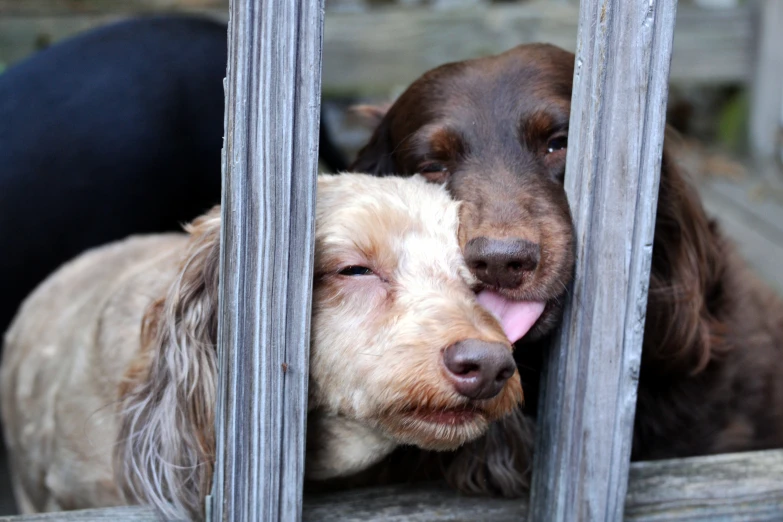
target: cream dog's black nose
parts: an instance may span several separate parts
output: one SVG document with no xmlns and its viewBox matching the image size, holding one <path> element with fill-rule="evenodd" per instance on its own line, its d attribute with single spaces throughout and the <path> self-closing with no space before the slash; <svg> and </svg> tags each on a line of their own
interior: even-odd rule
<svg viewBox="0 0 783 522">
<path fill-rule="evenodd" d="M 448 376 L 457 392 L 466 397 L 477 400 L 488 399 L 496 396 L 502 389 L 506 382 L 514 373 L 516 369 L 515 363 L 509 348 L 501 343 L 494 343 L 473 339 L 467 339 L 453 344 L 444 351 L 443 358 Z"/>
</svg>

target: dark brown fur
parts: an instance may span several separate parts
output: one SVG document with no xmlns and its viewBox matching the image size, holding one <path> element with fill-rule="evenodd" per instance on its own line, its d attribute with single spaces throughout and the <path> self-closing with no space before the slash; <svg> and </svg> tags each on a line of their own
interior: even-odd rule
<svg viewBox="0 0 783 522">
<path fill-rule="evenodd" d="M 519 496 L 527 490 L 541 355 L 561 317 L 560 308 L 572 276 L 574 243 L 571 219 L 563 186 L 565 148 L 558 150 L 567 134 L 574 56 L 551 45 L 523 45 L 500 55 L 441 66 L 420 77 L 388 110 L 351 168 L 380 175 L 422 173 L 434 182 L 446 183 L 453 196 L 462 201 L 460 244 L 478 236 L 519 237 L 538 243 L 542 252 L 539 268 L 516 289 L 504 292 L 510 298 L 547 300 L 547 310 L 529 335 L 517 345 L 516 356 L 526 394 L 525 414 L 497 423 L 486 437 L 441 460 L 443 467 L 414 464 L 413 470 L 444 470 L 447 480 L 464 492 Z M 746 269 L 715 223 L 707 217 L 697 195 L 677 166 L 668 141 L 664 153 L 632 457 L 637 460 L 677 457 L 783 446 L 783 304 Z M 391 469 L 410 476 L 408 463 L 397 456 Z M 433 456 L 414 454 L 411 458 L 429 460 Z"/>
</svg>

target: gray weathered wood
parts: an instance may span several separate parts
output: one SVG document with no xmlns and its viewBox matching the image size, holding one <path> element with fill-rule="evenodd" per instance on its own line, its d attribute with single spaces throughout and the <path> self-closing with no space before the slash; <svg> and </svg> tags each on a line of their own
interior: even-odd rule
<svg viewBox="0 0 783 522">
<path fill-rule="evenodd" d="M 745 522 L 778 522 L 783 519 L 783 450 L 764 451 L 635 463 L 631 465 L 626 506 L 625 520 L 636 522 L 698 521 Z M 391 522 L 466 521 L 516 522 L 526 514 L 526 501 L 464 497 L 434 482 L 430 485 L 418 485 L 360 489 L 325 495 L 305 497 L 303 519 L 314 522 L 353 522 L 368 521 Z M 96 522 L 123 520 L 143 522 L 156 520 L 152 511 L 141 507 L 122 507 L 18 517 L 0 517 L 0 522 L 48 522 L 54 520 Z"/>
<path fill-rule="evenodd" d="M 742 184 L 736 184 L 723 181 L 714 181 L 700 185 L 700 193 L 704 206 L 711 216 L 718 217 L 722 231 L 733 240 L 742 256 L 756 273 L 780 295 L 783 296 L 783 273 L 780 268 L 783 257 L 783 208 L 779 200 L 765 201 L 753 197 L 752 191 L 765 190 L 769 193 L 769 188 L 748 181 Z"/>
<path fill-rule="evenodd" d="M 121 2 L 114 0 L 41 0 L 0 0 L 0 16 L 10 16 L 30 14 L 56 14 L 97 13 L 111 11 L 140 12 L 165 10 L 170 11 L 201 9 L 228 9 L 229 0 L 125 0 Z"/>
<path fill-rule="evenodd" d="M 705 457 L 634 463 L 631 467 L 628 493 L 626 499 L 625 520 L 650 522 L 679 521 L 727 522 L 754 521 L 783 521 L 783 450 L 770 450 L 755 452 L 717 455 Z"/>
<path fill-rule="evenodd" d="M 539 41 L 554 43 L 570 50 L 575 48 L 578 12 L 573 6 L 537 2 L 531 3 L 493 5 L 489 7 L 453 10 L 407 9 L 380 9 L 363 12 L 329 12 L 325 22 L 323 85 L 325 94 L 351 94 L 389 96 L 392 91 L 408 84 L 426 70 L 444 62 L 504 51 L 517 44 Z M 746 82 L 751 79 L 755 53 L 752 5 L 744 5 L 734 9 L 708 10 L 683 5 L 678 14 L 671 75 L 673 81 Z M 105 0 L 105 4 L 114 6 L 116 11 L 97 11 L 86 14 L 58 17 L 46 12 L 0 17 L 0 63 L 11 63 L 33 52 L 40 37 L 54 41 L 134 11 L 129 8 L 122 11 L 116 0 Z M 32 0 L 1 0 L 21 9 Z M 225 18 L 225 11 L 214 10 L 210 13 L 217 18 Z"/>
<path fill-rule="evenodd" d="M 324 84 L 329 93 L 355 92 L 356 86 L 361 86 L 361 93 L 388 95 L 389 86 L 406 86 L 426 70 L 446 62 L 502 52 L 518 44 L 534 42 L 548 42 L 572 51 L 576 48 L 578 9 L 574 6 L 544 2 L 495 5 L 489 8 L 441 11 L 425 10 L 380 9 L 358 14 L 328 14 L 325 29 Z M 753 45 L 752 8 L 746 5 L 735 9 L 707 10 L 689 6 L 678 13 L 672 76 L 676 81 L 747 81 L 751 75 L 754 49 Z"/>
<path fill-rule="evenodd" d="M 636 522 L 700 521 L 706 522 L 783 521 L 783 450 L 757 452 L 638 463 L 632 464 L 624 520 Z M 415 486 L 359 490 L 307 498 L 303 519 L 315 522 L 338 522 L 381 521 L 386 522 L 471 521 L 511 522 L 520 520 L 527 511 L 526 503 L 514 500 L 469 498 L 456 495 L 453 491 L 435 485 L 424 488 Z"/>
<path fill-rule="evenodd" d="M 627 481 L 649 276 L 663 141 L 668 78 L 677 0 L 582 0 L 576 57 L 565 184 L 575 223 L 577 246 L 576 274 L 559 339 L 550 351 L 544 364 L 529 521 L 614 521 L 622 518 Z"/>
<path fill-rule="evenodd" d="M 231 2 L 224 157 L 223 221 L 221 257 L 220 323 L 218 328 L 220 377 L 217 415 L 217 449 L 211 511 L 212 520 L 297 520 L 301 517 L 309 347 L 309 333 L 314 241 L 314 219 L 317 164 L 323 10 L 323 0 L 272 1 L 236 0 Z"/>
<path fill-rule="evenodd" d="M 68 522 L 150 522 L 160 522 L 160 518 L 154 510 L 146 507 L 132 506 L 122 506 L 110 508 L 80 510 L 63 512 L 43 513 L 31 515 L 15 516 L 0 516 L 0 522 L 55 522 L 59 521 Z"/>
<path fill-rule="evenodd" d="M 755 63 L 749 128 L 751 151 L 759 160 L 770 160 L 779 153 L 783 137 L 781 130 L 783 114 L 783 3 L 779 0 L 757 0 L 760 4 L 760 15 L 758 23 L 758 48 Z"/>
</svg>

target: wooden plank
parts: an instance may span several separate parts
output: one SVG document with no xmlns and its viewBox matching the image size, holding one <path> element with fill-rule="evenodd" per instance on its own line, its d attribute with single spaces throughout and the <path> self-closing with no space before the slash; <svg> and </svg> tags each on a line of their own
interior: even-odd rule
<svg viewBox="0 0 783 522">
<path fill-rule="evenodd" d="M 128 522 L 157 522 L 161 520 L 155 511 L 149 508 L 136 506 L 121 506 L 121 507 L 81 510 L 63 512 L 43 513 L 31 515 L 15 516 L 0 516 L 0 522 L 56 522 L 60 521 L 67 522 L 115 522 L 119 521 Z"/>
<path fill-rule="evenodd" d="M 624 520 L 636 522 L 692 521 L 735 522 L 751 520 L 759 522 L 779 521 L 783 519 L 783 450 L 767 451 L 634 463 L 631 468 Z M 512 522 L 520 520 L 527 512 L 526 502 L 501 499 L 478 499 L 459 496 L 442 486 L 407 486 L 357 490 L 306 498 L 303 520 L 317 522 L 338 522 L 380 521 L 387 522 L 462 521 Z"/>
<path fill-rule="evenodd" d="M 485 8 L 438 11 L 428 10 L 376 9 L 363 13 L 327 13 L 325 30 L 324 85 L 327 93 L 355 93 L 358 85 L 362 94 L 388 95 L 391 87 L 406 86 L 427 70 L 447 62 L 502 52 L 519 44 L 535 42 L 548 42 L 573 51 L 576 45 L 578 10 L 575 6 L 545 2 L 500 4 Z M 706 10 L 689 5 L 678 13 L 672 73 L 673 80 L 684 82 L 711 81 L 748 81 L 751 72 L 754 36 L 750 6 L 721 10 Z"/>
<path fill-rule="evenodd" d="M 123 12 L 127 13 L 155 11 L 184 11 L 198 9 L 218 9 L 228 11 L 229 0 L 126 0 L 119 2 L 112 0 L 0 0 L 0 16 L 59 15 L 63 16 L 85 13 L 110 13 Z"/>
<path fill-rule="evenodd" d="M 640 522 L 689 521 L 717 522 L 764 521 L 783 521 L 783 451 L 778 450 L 718 455 L 705 457 L 634 463 L 631 467 L 628 493 L 626 500 L 625 520 Z"/>
<path fill-rule="evenodd" d="M 635 522 L 704 521 L 735 522 L 752 520 L 756 522 L 778 522 L 783 519 L 783 449 L 701 457 L 632 463 L 630 471 L 625 520 Z M 305 497 L 303 519 L 315 522 L 343 522 L 378 521 L 388 522 L 465 521 L 516 522 L 527 513 L 526 501 L 464 497 L 437 483 L 428 484 L 359 489 L 324 495 Z M 156 520 L 152 511 L 142 507 L 122 507 L 18 517 L 0 517 L 0 522 L 48 522 L 53 520 L 99 522 L 114 520 L 145 521 Z"/>
<path fill-rule="evenodd" d="M 575 280 L 559 336 L 544 362 L 529 517 L 530 521 L 614 521 L 622 518 L 627 482 L 648 287 L 664 131 L 668 78 L 677 0 L 634 2 L 623 0 L 582 0 L 575 68 L 565 185 L 575 224 L 577 247 Z"/>
<path fill-rule="evenodd" d="M 749 182 L 739 185 L 717 181 L 702 184 L 699 188 L 705 208 L 711 216 L 718 218 L 721 229 L 737 246 L 741 255 L 749 264 L 752 269 L 780 295 L 783 296 L 783 273 L 780 268 L 783 257 L 783 205 L 768 201 L 751 201 L 755 189 Z"/>
<path fill-rule="evenodd" d="M 221 283 L 218 335 L 219 378 L 215 477 L 210 505 L 212 520 L 299 520 L 301 516 L 304 463 L 311 295 L 313 268 L 315 195 L 317 167 L 323 13 L 323 0 L 300 0 L 289 2 L 233 0 L 230 15 L 224 162 L 223 218 L 220 279 Z"/>
<path fill-rule="evenodd" d="M 489 7 L 445 10 L 391 8 L 370 10 L 366 12 L 327 12 L 324 38 L 323 86 L 325 94 L 336 95 L 345 94 L 385 96 L 408 84 L 426 70 L 445 62 L 499 52 L 522 43 L 540 41 L 550 42 L 570 50 L 575 48 L 578 13 L 574 6 L 534 2 L 517 4 L 497 4 Z M 744 83 L 750 79 L 755 50 L 752 6 L 744 5 L 735 9 L 707 10 L 685 5 L 678 14 L 671 79 L 677 82 L 719 81 Z M 33 15 L 0 17 L 0 63 L 10 64 L 33 52 L 40 41 L 55 41 L 90 27 L 129 14 L 115 10 L 66 17 Z M 210 16 L 225 19 L 225 10 L 212 10 Z M 14 6 L 26 6 L 30 0 L 13 0 Z"/>
<path fill-rule="evenodd" d="M 783 137 L 781 130 L 783 114 L 783 30 L 783 3 L 779 0 L 759 0 L 761 10 L 758 25 L 759 41 L 755 64 L 755 70 L 751 102 L 749 128 L 751 151 L 759 160 L 770 160 L 779 154 Z"/>
<path fill-rule="evenodd" d="M 370 521 L 399 522 L 452 521 L 477 522 L 481 521 L 502 522 L 518 522 L 524 518 L 527 508 L 525 501 L 496 498 L 480 498 L 460 496 L 445 486 L 438 483 L 349 490 L 327 495 L 316 495 L 306 498 L 303 516 L 303 520 L 310 522 L 359 522 Z"/>
</svg>

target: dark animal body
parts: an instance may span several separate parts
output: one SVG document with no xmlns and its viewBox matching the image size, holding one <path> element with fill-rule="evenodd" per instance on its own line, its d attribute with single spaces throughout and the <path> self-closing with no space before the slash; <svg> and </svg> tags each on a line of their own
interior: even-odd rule
<svg viewBox="0 0 783 522">
<path fill-rule="evenodd" d="M 198 17 L 170 16 L 133 19 L 100 28 L 63 41 L 0 73 L 0 252 L 4 252 L 0 261 L 0 332 L 5 330 L 22 299 L 53 270 L 86 249 L 135 234 L 176 230 L 220 201 L 224 100 L 223 83 L 227 60 L 227 25 Z M 322 126 L 321 156 L 332 170 L 345 170 L 344 161 Z"/>
<path fill-rule="evenodd" d="M 467 262 L 484 286 L 501 304 L 498 309 L 538 303 L 544 307 L 528 334 L 517 342 L 515 353 L 527 400 L 521 414 L 496 424 L 485 438 L 443 458 L 413 452 L 409 461 L 396 456 L 385 465 L 393 478 L 400 467 L 414 464 L 423 477 L 444 474 L 451 484 L 465 492 L 522 496 L 528 487 L 541 358 L 561 317 L 561 307 L 572 277 L 575 241 L 563 185 L 574 59 L 572 54 L 548 45 L 523 45 L 499 55 L 443 65 L 419 77 L 377 120 L 377 129 L 350 168 L 379 175 L 422 173 L 433 182 L 444 183 L 455 198 L 462 201 L 460 240 Z M 783 446 L 783 303 L 750 272 L 716 222 L 708 218 L 698 196 L 677 164 L 669 137 L 664 152 L 632 454 L 634 460 L 680 457 Z"/>
</svg>

